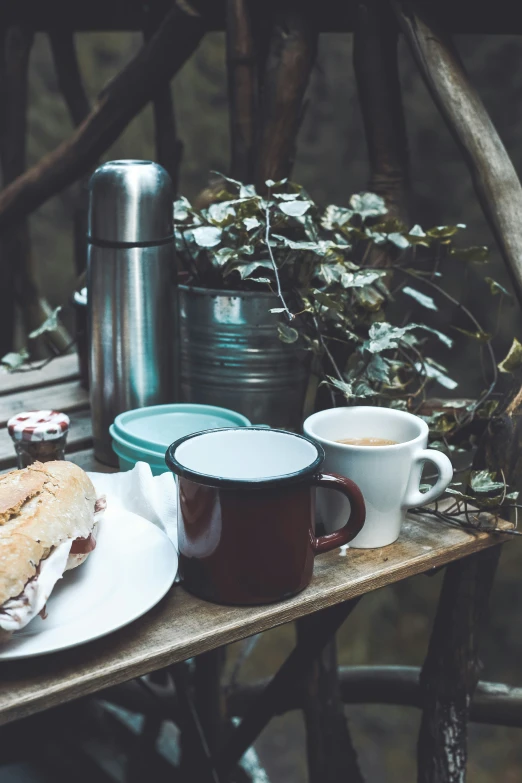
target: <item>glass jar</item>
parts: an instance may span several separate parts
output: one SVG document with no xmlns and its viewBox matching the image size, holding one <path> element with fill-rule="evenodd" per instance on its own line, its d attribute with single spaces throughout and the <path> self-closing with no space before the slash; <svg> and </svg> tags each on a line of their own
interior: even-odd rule
<svg viewBox="0 0 522 783">
<path fill-rule="evenodd" d="M 21 412 L 8 420 L 8 430 L 11 437 L 14 442 L 18 468 L 25 468 L 37 461 L 42 462 L 65 459 L 65 447 L 70 424 L 69 418 L 65 413 L 49 410 Z"/>
</svg>

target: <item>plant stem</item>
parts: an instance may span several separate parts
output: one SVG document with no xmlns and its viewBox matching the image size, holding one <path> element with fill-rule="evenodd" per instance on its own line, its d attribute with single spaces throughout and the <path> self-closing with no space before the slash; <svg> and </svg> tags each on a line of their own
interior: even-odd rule
<svg viewBox="0 0 522 783">
<path fill-rule="evenodd" d="M 275 275 L 277 287 L 277 294 L 281 301 L 285 311 L 290 321 L 294 320 L 295 315 L 290 312 L 283 295 L 278 270 L 271 246 L 270 241 L 270 208 L 267 202 L 265 213 L 266 215 L 266 225 L 265 240 Z"/>
</svg>

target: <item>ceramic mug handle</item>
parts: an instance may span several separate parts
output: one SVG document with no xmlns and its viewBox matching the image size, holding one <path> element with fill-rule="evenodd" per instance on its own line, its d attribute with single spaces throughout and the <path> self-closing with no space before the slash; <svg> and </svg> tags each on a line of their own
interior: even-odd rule
<svg viewBox="0 0 522 783">
<path fill-rule="evenodd" d="M 350 515 L 348 520 L 342 528 L 332 533 L 318 537 L 313 536 L 313 546 L 315 554 L 323 553 L 346 544 L 354 538 L 361 530 L 364 524 L 366 513 L 365 505 L 362 493 L 358 486 L 351 480 L 336 473 L 318 473 L 313 478 L 313 484 L 322 488 L 335 490 L 340 492 L 347 497 L 350 503 Z"/>
<path fill-rule="evenodd" d="M 412 467 L 420 463 L 427 462 L 433 463 L 440 475 L 434 485 L 425 493 L 420 492 L 419 488 L 409 488 L 404 501 L 404 507 L 409 508 L 425 505 L 431 502 L 440 496 L 445 490 L 453 478 L 453 467 L 449 458 L 444 454 L 435 450 L 429 449 L 419 451 L 415 456 Z"/>
</svg>

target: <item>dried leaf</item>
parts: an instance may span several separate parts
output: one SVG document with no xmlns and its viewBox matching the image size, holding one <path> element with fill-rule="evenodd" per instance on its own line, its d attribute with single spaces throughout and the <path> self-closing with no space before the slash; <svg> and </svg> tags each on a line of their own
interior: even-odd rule
<svg viewBox="0 0 522 783">
<path fill-rule="evenodd" d="M 19 352 L 10 352 L 5 355 L 1 358 L 0 363 L 5 366 L 11 371 L 15 370 L 22 366 L 27 359 L 29 358 L 29 354 L 26 349 L 23 349 Z"/>
<path fill-rule="evenodd" d="M 513 342 L 506 357 L 505 357 L 503 361 L 498 364 L 498 369 L 504 373 L 514 373 L 522 367 L 522 344 L 515 337 Z"/>
<path fill-rule="evenodd" d="M 507 296 L 511 296 L 510 292 L 503 286 L 492 278 L 490 277 L 485 277 L 484 280 L 489 286 L 492 295 L 502 294 Z"/>
<path fill-rule="evenodd" d="M 294 328 L 289 326 L 285 323 L 278 323 L 278 331 L 279 339 L 283 342 L 289 344 L 295 343 L 298 339 L 299 335 L 298 331 Z"/>
<path fill-rule="evenodd" d="M 487 246 L 472 246 L 465 248 L 457 248 L 453 247 L 449 250 L 451 256 L 463 261 L 479 263 L 486 263 L 489 259 L 489 250 Z"/>
</svg>

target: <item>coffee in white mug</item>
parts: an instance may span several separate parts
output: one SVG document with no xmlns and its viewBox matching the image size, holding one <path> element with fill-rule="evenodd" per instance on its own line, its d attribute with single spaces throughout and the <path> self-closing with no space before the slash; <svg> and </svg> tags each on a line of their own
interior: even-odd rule
<svg viewBox="0 0 522 783">
<path fill-rule="evenodd" d="M 382 407 L 350 406 L 326 410 L 313 414 L 304 423 L 304 433 L 323 446 L 326 456 L 324 469 L 351 478 L 360 487 L 366 503 L 366 522 L 363 529 L 350 543 L 350 547 L 373 548 L 389 545 L 398 538 L 408 508 L 428 504 L 441 495 L 452 479 L 452 465 L 447 456 L 428 447 L 428 426 L 424 420 L 407 412 Z M 323 523 L 328 534 L 338 529 L 347 515 L 346 500 L 317 489 L 317 520 Z M 432 463 L 440 475 L 428 492 L 420 492 L 423 463 Z M 339 439 L 342 434 L 352 436 Z"/>
</svg>

